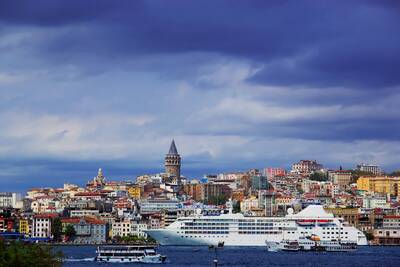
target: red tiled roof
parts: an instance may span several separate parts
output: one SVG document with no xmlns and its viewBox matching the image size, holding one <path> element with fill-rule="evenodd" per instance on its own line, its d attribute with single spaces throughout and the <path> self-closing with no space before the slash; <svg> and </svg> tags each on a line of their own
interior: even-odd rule
<svg viewBox="0 0 400 267">
<path fill-rule="evenodd" d="M 105 222 L 97 218 L 89 217 L 87 217 L 85 218 L 86 222 L 87 222 L 91 224 L 96 224 L 101 225 L 105 224 Z"/>
<path fill-rule="evenodd" d="M 63 223 L 79 223 L 80 219 L 81 218 L 75 217 L 69 217 L 65 218 L 62 218 L 61 221 Z"/>
<path fill-rule="evenodd" d="M 41 213 L 43 214 L 37 214 L 33 216 L 36 218 L 55 218 L 59 216 L 58 213 Z"/>
<path fill-rule="evenodd" d="M 97 224 L 101 225 L 106 223 L 102 220 L 95 217 L 94 217 L 85 216 L 80 218 L 78 217 L 72 217 L 62 218 L 61 221 L 63 223 L 68 223 L 75 224 L 79 223 L 82 218 L 89 224 Z"/>
<path fill-rule="evenodd" d="M 79 193 L 76 193 L 75 196 L 102 196 L 103 194 L 95 192 L 83 192 Z"/>
<path fill-rule="evenodd" d="M 400 215 L 386 215 L 385 214 L 384 219 L 400 219 Z"/>
<path fill-rule="evenodd" d="M 114 190 L 100 190 L 100 193 L 109 193 L 114 192 Z"/>
</svg>

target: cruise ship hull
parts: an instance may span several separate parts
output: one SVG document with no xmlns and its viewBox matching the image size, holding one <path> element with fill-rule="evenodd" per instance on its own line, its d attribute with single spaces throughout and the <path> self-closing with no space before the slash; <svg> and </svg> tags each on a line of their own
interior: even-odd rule
<svg viewBox="0 0 400 267">
<path fill-rule="evenodd" d="M 170 230 L 166 229 L 158 229 L 154 230 L 147 230 L 146 233 L 157 241 L 160 245 L 167 246 L 204 246 L 217 245 L 222 242 L 224 243 L 224 246 L 265 246 L 265 240 L 276 241 L 280 241 L 280 238 L 277 236 L 261 235 L 239 235 L 231 234 L 227 236 L 223 237 L 214 236 L 210 237 L 198 237 L 182 236 Z"/>
</svg>

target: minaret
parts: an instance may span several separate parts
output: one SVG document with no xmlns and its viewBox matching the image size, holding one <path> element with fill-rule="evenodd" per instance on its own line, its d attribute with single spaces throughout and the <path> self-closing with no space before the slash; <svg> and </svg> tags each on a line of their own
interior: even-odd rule
<svg viewBox="0 0 400 267">
<path fill-rule="evenodd" d="M 178 185 L 181 183 L 180 176 L 181 158 L 177 151 L 177 149 L 174 140 L 172 140 L 168 154 L 166 154 L 165 159 L 165 172 L 171 175 L 176 177 Z"/>
<path fill-rule="evenodd" d="M 105 182 L 105 178 L 104 176 L 101 168 L 99 168 L 98 173 L 99 174 L 95 177 L 95 181 L 99 184 L 103 185 Z"/>
</svg>

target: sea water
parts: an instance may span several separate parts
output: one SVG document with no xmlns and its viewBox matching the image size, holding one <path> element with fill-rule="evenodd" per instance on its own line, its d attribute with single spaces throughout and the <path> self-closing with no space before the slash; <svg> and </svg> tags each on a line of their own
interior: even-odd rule
<svg viewBox="0 0 400 267">
<path fill-rule="evenodd" d="M 218 248 L 217 250 L 206 247 L 173 247 L 171 246 L 165 247 L 160 246 L 158 250 L 159 253 L 167 256 L 167 261 L 159 266 L 173 267 L 180 266 L 184 267 L 193 266 L 215 266 L 214 260 L 218 259 L 218 266 L 234 267 L 237 266 L 258 267 L 267 266 L 288 266 L 292 267 L 297 266 L 301 267 L 314 266 L 336 267 L 349 266 L 358 266 L 362 267 L 377 266 L 387 266 L 400 267 L 400 247 L 367 246 L 361 247 L 355 252 L 269 252 L 263 247 L 230 247 Z M 66 259 L 64 267 L 95 266 L 149 266 L 149 264 L 139 264 L 101 263 L 91 261 L 95 255 L 95 246 L 67 246 L 58 248 L 63 252 Z"/>
</svg>

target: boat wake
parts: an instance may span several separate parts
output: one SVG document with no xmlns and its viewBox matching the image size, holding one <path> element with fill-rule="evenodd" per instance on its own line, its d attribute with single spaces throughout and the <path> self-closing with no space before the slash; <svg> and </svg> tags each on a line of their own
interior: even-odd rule
<svg viewBox="0 0 400 267">
<path fill-rule="evenodd" d="M 83 258 L 79 259 L 71 258 L 64 259 L 65 262 L 85 262 L 94 261 L 94 260 L 93 256 L 92 258 Z"/>
</svg>

